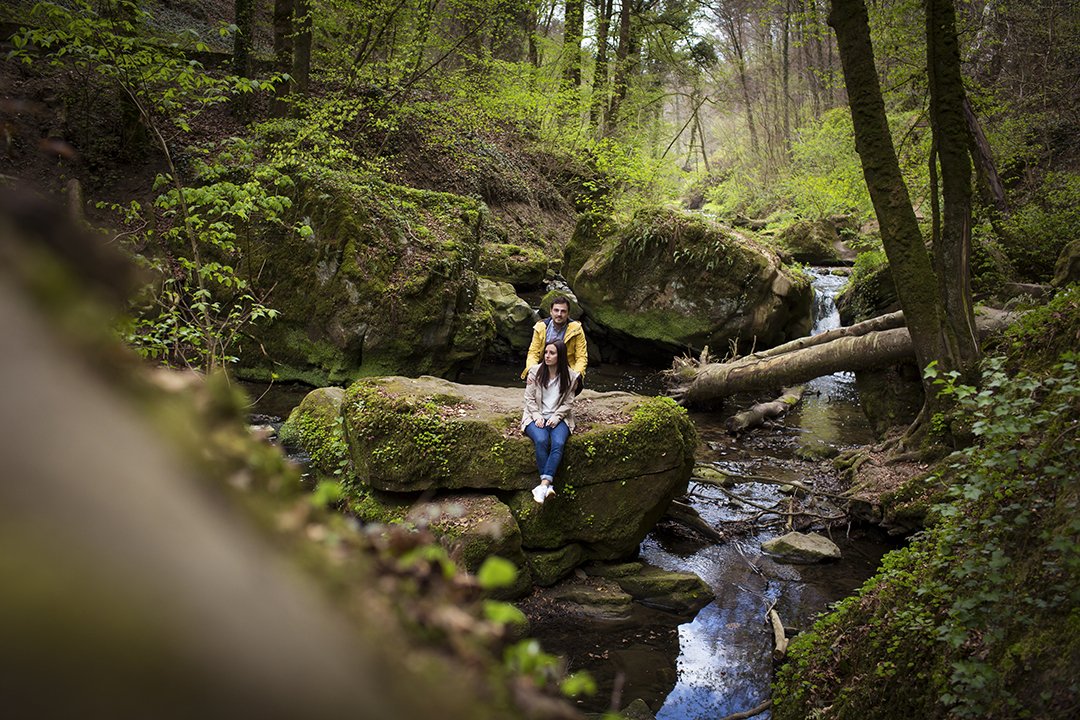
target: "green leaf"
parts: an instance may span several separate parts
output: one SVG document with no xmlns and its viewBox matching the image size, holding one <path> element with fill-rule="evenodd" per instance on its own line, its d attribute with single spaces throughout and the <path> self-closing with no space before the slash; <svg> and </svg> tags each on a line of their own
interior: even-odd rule
<svg viewBox="0 0 1080 720">
<path fill-rule="evenodd" d="M 511 604 L 505 602 L 489 600 L 485 600 L 483 604 L 483 613 L 485 618 L 493 622 L 500 623 L 504 625 L 511 625 L 522 626 L 527 625 L 528 621 L 526 617 L 521 611 Z"/>
<path fill-rule="evenodd" d="M 477 578 L 481 587 L 488 590 L 511 586 L 516 580 L 518 571 L 516 566 L 507 559 L 496 556 L 488 556 L 477 572 Z"/>
</svg>

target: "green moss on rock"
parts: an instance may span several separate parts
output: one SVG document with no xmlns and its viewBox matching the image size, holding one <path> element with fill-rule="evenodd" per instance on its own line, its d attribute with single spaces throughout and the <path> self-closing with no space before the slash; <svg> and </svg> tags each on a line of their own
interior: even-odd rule
<svg viewBox="0 0 1080 720">
<path fill-rule="evenodd" d="M 328 387 L 314 390 L 308 394 L 291 413 L 279 431 L 279 440 L 286 447 L 302 448 L 310 456 L 312 466 L 321 472 L 330 475 L 341 472 L 349 459 L 342 429 L 341 408 L 345 393 L 344 388 Z"/>
<path fill-rule="evenodd" d="M 816 265 L 826 265 L 834 263 L 840 259 L 835 246 L 841 241 L 835 223 L 829 219 L 820 219 L 815 221 L 807 220 L 799 220 L 784 228 L 779 235 L 779 240 L 786 253 L 798 262 Z"/>
<path fill-rule="evenodd" d="M 267 302 L 282 314 L 260 331 L 257 340 L 241 360 L 240 375 L 265 378 L 335 380 L 392 372 L 445 374 L 477 358 L 495 331 L 489 317 L 474 311 L 481 203 L 469 198 L 396 186 L 365 176 L 328 172 L 304 184 L 295 203 L 296 217 L 313 230 L 306 238 L 297 235 L 269 236 L 254 245 L 247 254 L 249 264 L 260 271 L 262 284 L 274 288 Z"/>
<path fill-rule="evenodd" d="M 528 565 L 536 584 L 542 586 L 550 586 L 566 575 L 581 562 L 584 556 L 583 548 L 578 543 L 572 543 L 551 551 L 530 551 L 526 554 Z"/>
<path fill-rule="evenodd" d="M 583 217 L 567 252 L 570 282 L 590 319 L 600 326 L 605 342 L 640 356 L 651 352 L 661 355 L 704 346 L 726 347 L 730 340 L 741 340 L 767 346 L 800 336 L 809 330 L 811 289 L 807 278 L 785 267 L 768 247 L 702 216 L 662 207 L 639 210 L 629 221 L 619 222 L 594 216 Z"/>
<path fill-rule="evenodd" d="M 557 551 L 575 542 L 582 546 L 584 559 L 612 559 L 631 555 L 676 495 L 686 490 L 698 437 L 685 411 L 669 398 L 649 398 L 623 393 L 596 393 L 588 390 L 579 397 L 577 408 L 579 427 L 569 441 L 555 483 L 556 493 L 542 506 L 535 503 L 529 490 L 538 482 L 532 442 L 520 433 L 521 389 L 459 385 L 440 379 L 391 377 L 358 381 L 347 390 L 343 406 L 350 455 L 357 485 L 395 493 L 473 489 L 500 494 L 520 528 L 525 551 Z"/>
<path fill-rule="evenodd" d="M 713 591 L 705 581 L 692 572 L 674 572 L 651 566 L 642 566 L 638 572 L 625 574 L 614 577 L 616 583 L 626 592 L 643 605 L 681 614 L 691 615 L 714 599 Z"/>
</svg>

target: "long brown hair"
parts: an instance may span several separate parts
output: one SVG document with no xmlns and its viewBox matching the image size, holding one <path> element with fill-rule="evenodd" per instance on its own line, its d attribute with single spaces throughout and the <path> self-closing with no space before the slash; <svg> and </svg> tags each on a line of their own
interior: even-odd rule
<svg viewBox="0 0 1080 720">
<path fill-rule="evenodd" d="M 566 346 L 564 342 L 560 340 L 555 340 L 545 344 L 544 349 L 546 351 L 547 346 L 551 345 L 555 347 L 557 351 L 557 360 L 556 369 L 559 379 L 560 397 L 565 394 L 570 386 L 569 364 L 568 363 Z M 544 362 L 542 353 L 538 379 L 543 389 L 551 380 L 549 373 L 549 366 Z"/>
</svg>

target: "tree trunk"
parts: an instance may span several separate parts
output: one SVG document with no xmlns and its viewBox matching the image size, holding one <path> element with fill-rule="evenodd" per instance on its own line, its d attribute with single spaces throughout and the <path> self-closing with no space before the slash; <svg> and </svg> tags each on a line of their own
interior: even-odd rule
<svg viewBox="0 0 1080 720">
<path fill-rule="evenodd" d="M 936 360 L 945 370 L 959 367 L 954 342 L 947 342 L 943 300 L 899 166 L 888 124 L 871 44 L 867 12 L 863 0 L 833 0 L 828 24 L 835 29 L 854 127 L 856 147 L 881 231 L 882 240 L 914 347 L 920 371 Z M 928 379 L 924 381 L 928 402 L 935 403 L 936 394 Z"/>
<path fill-rule="evenodd" d="M 636 48 L 631 48 L 634 43 L 631 30 L 631 0 L 621 0 L 619 31 L 619 41 L 616 51 L 616 63 L 611 101 L 606 114 L 604 129 L 604 136 L 610 135 L 613 130 L 621 104 L 627 94 L 629 78 L 631 70 L 632 56 L 636 54 Z"/>
<path fill-rule="evenodd" d="M 235 0 L 235 22 L 237 29 L 234 35 L 233 62 L 233 71 L 235 75 L 242 77 L 251 77 L 251 53 L 253 41 L 255 0 Z"/>
<path fill-rule="evenodd" d="M 291 73 L 293 62 L 293 28 L 292 19 L 294 8 L 293 0 L 274 0 L 273 20 L 274 70 L 280 73 Z M 276 117 L 284 117 L 288 111 L 288 105 L 285 100 L 292 91 L 292 81 L 279 83 L 275 91 L 275 96 L 271 106 L 271 114 Z"/>
<path fill-rule="evenodd" d="M 806 0 L 811 19 L 813 38 L 813 55 L 810 59 L 812 66 L 809 74 L 812 81 L 810 84 L 812 97 L 814 117 L 819 118 L 827 106 L 823 97 L 824 92 L 822 77 L 825 71 L 822 38 L 822 29 L 818 13 L 817 0 Z"/>
<path fill-rule="evenodd" d="M 785 159 L 790 158 L 791 145 L 790 96 L 790 54 L 789 50 L 790 40 L 790 18 L 792 10 L 790 0 L 785 5 L 783 25 L 782 68 L 782 83 L 783 131 L 784 151 Z"/>
<path fill-rule="evenodd" d="M 685 502 L 673 500 L 665 513 L 665 519 L 684 526 L 715 542 L 723 542 L 726 538 L 720 531 L 708 524 L 692 506 Z"/>
<path fill-rule="evenodd" d="M 297 34 L 295 41 L 292 74 L 298 94 L 306 95 L 309 87 L 311 59 L 312 35 L 311 0 L 295 0 L 296 30 Z"/>
<path fill-rule="evenodd" d="M 603 113 L 608 95 L 608 37 L 613 4 L 613 0 L 597 0 L 597 53 L 593 78 L 592 101 L 590 111 L 590 124 L 596 128 L 602 128 L 604 120 Z"/>
<path fill-rule="evenodd" d="M 960 59 L 953 0 L 926 0 L 927 63 L 930 94 L 930 120 L 941 171 L 943 206 L 940 243 L 935 244 L 933 256 L 940 292 L 944 300 L 947 341 L 954 343 L 955 367 L 967 381 L 972 382 L 979 356 L 971 296 L 970 272 L 971 188 L 970 140 L 965 113 L 965 94 L 960 68 Z"/>
<path fill-rule="evenodd" d="M 1000 216 L 1006 216 L 1010 213 L 1002 182 L 996 168 L 991 148 L 968 98 L 964 97 L 964 110 L 969 132 L 970 142 L 970 151 L 987 205 L 995 209 Z"/>
<path fill-rule="evenodd" d="M 829 342 L 782 354 L 763 358 L 750 356 L 728 363 L 709 364 L 688 372 L 684 370 L 678 374 L 685 380 L 688 374 L 693 378 L 691 382 L 672 389 L 670 394 L 685 405 L 708 405 L 736 393 L 760 391 L 805 382 L 815 378 L 844 370 L 855 371 L 891 365 L 911 358 L 913 346 L 907 327 L 873 332 L 864 335 L 840 337 Z"/>
<path fill-rule="evenodd" d="M 669 393 L 684 405 L 710 405 L 735 393 L 754 392 L 803 383 L 815 378 L 841 371 L 856 371 L 887 366 L 912 359 L 916 348 L 906 327 L 883 330 L 866 330 L 878 320 L 884 327 L 893 323 L 895 314 L 860 323 L 860 334 L 833 335 L 828 341 L 816 342 L 820 335 L 781 345 L 788 349 L 777 354 L 760 353 L 725 363 L 710 363 L 696 367 L 685 364 L 672 370 L 670 374 L 674 385 Z M 985 334 L 1002 330 L 1013 319 L 1010 314 L 998 311 L 983 310 L 977 320 L 980 333 Z"/>
<path fill-rule="evenodd" d="M 758 154 L 758 140 L 756 131 L 750 90 L 743 47 L 743 41 L 741 19 L 729 15 L 726 19 L 728 33 L 736 59 L 736 68 L 744 101 L 752 151 L 756 158 Z"/>
<path fill-rule="evenodd" d="M 584 0 L 566 0 L 565 4 L 563 49 L 566 56 L 565 82 L 569 88 L 578 88 L 581 83 L 581 44 L 583 33 L 584 11 Z"/>
</svg>

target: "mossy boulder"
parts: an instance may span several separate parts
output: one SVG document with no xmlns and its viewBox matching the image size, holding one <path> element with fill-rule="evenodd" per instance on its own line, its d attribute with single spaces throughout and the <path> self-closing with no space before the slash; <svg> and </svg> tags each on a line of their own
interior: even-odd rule
<svg viewBox="0 0 1080 720">
<path fill-rule="evenodd" d="M 896 287 L 884 251 L 872 251 L 859 255 L 849 281 L 836 298 L 836 305 L 843 325 L 850 325 L 900 309 Z"/>
<path fill-rule="evenodd" d="M 613 566 L 594 566 L 585 570 L 588 575 L 607 578 L 613 581 L 636 601 L 647 606 L 682 615 L 691 616 L 714 599 L 714 593 L 707 583 L 693 572 L 676 572 L 641 563 L 626 563 Z"/>
<path fill-rule="evenodd" d="M 497 555 L 513 562 L 520 569 L 516 581 L 511 587 L 500 589 L 498 595 L 502 597 L 519 597 L 527 592 L 533 582 L 521 543 L 521 534 L 517 524 L 507 506 L 492 495 L 478 494 L 453 494 L 440 497 L 437 501 L 414 504 L 405 518 L 416 524 L 429 527 L 447 550 L 452 560 L 470 573 L 476 573 L 487 557 Z"/>
<path fill-rule="evenodd" d="M 798 262 L 814 265 L 831 265 L 840 262 L 839 249 L 841 245 L 841 239 L 834 222 L 828 219 L 813 220 L 800 220 L 784 228 L 779 235 L 779 240 L 785 252 Z"/>
<path fill-rule="evenodd" d="M 526 554 L 527 563 L 536 584 L 543 586 L 550 586 L 554 584 L 582 562 L 584 555 L 583 547 L 577 543 L 571 543 L 556 550 L 546 551 L 531 551 Z"/>
<path fill-rule="evenodd" d="M 533 287 L 542 285 L 545 276 L 555 262 L 540 248 L 503 242 L 488 241 L 482 245 L 478 268 L 480 274 L 495 281 L 508 282 L 517 287 Z"/>
<path fill-rule="evenodd" d="M 339 395 L 336 391 L 315 391 L 288 422 L 306 430 L 294 434 L 309 452 L 341 426 L 351 461 L 334 466 L 345 469 L 349 506 L 365 520 L 400 519 L 420 492 L 434 499 L 411 511 L 410 520 L 429 525 L 468 569 L 475 569 L 483 558 L 495 553 L 517 563 L 535 583 L 552 584 L 586 560 L 608 560 L 631 556 L 676 495 L 686 490 L 698 437 L 684 410 L 668 398 L 584 391 L 576 403 L 577 430 L 569 441 L 555 485 L 556 493 L 540 506 L 530 496 L 537 479 L 532 443 L 519 432 L 521 389 L 462 385 L 428 376 L 419 378 L 388 377 L 363 379 L 350 386 L 339 404 L 326 401 Z"/>
<path fill-rule="evenodd" d="M 257 331 L 257 343 L 249 343 L 237 373 L 252 378 L 296 379 L 318 385 L 393 372 L 447 374 L 476 360 L 496 333 L 492 315 L 477 303 L 477 263 L 484 206 L 475 199 L 393 185 L 369 177 L 342 173 L 327 173 L 299 188 L 294 220 L 305 229 L 303 233 L 280 233 L 253 244 L 245 256 L 251 268 L 259 270 L 261 286 L 274 288 L 266 302 L 281 315 Z"/>
<path fill-rule="evenodd" d="M 1058 287 L 1064 287 L 1072 283 L 1080 282 L 1080 239 L 1075 239 L 1068 243 L 1062 250 L 1056 262 L 1052 284 Z"/>
<path fill-rule="evenodd" d="M 618 586 L 614 581 L 599 578 L 591 579 L 588 583 L 570 582 L 557 586 L 550 591 L 549 597 L 560 604 L 563 610 L 576 617 L 602 621 L 626 620 L 630 617 L 633 601 L 632 597 Z"/>
<path fill-rule="evenodd" d="M 315 469 L 326 474 L 332 474 L 341 468 L 347 460 L 347 449 L 342 431 L 341 408 L 346 391 L 339 387 L 326 387 L 314 390 L 306 395 L 299 405 L 293 410 L 279 431 L 279 440 L 284 447 L 292 449 L 300 448 L 307 452 Z"/>
<path fill-rule="evenodd" d="M 810 329 L 812 293 L 808 277 L 784 265 L 775 253 L 763 244 L 703 216 L 663 207 L 639 210 L 627 223 L 589 216 L 582 219 L 566 253 L 566 275 L 603 346 L 658 362 L 667 362 L 673 354 L 705 347 L 726 348 L 731 340 L 768 347 L 803 335 Z"/>
<path fill-rule="evenodd" d="M 535 574 L 544 579 L 561 576 L 584 560 L 630 557 L 676 495 L 684 492 L 692 469 L 697 434 L 685 411 L 668 398 L 584 391 L 576 403 L 577 429 L 569 441 L 555 485 L 557 492 L 542 505 L 536 504 L 529 491 L 538 482 L 532 442 L 520 433 L 521 389 L 461 385 L 433 377 L 385 377 L 359 380 L 346 391 L 341 410 L 351 461 L 350 493 L 407 497 L 423 491 L 441 499 L 470 489 L 494 496 L 507 507 L 521 533 L 521 545 Z M 580 553 L 565 548 L 580 545 Z"/>
<path fill-rule="evenodd" d="M 489 305 L 498 339 L 508 349 L 508 355 L 513 355 L 514 359 L 520 361 L 527 350 L 532 336 L 532 327 L 539 317 L 536 311 L 526 302 L 517 295 L 513 285 L 507 282 L 497 282 L 480 277 L 478 284 L 479 297 Z"/>
</svg>

